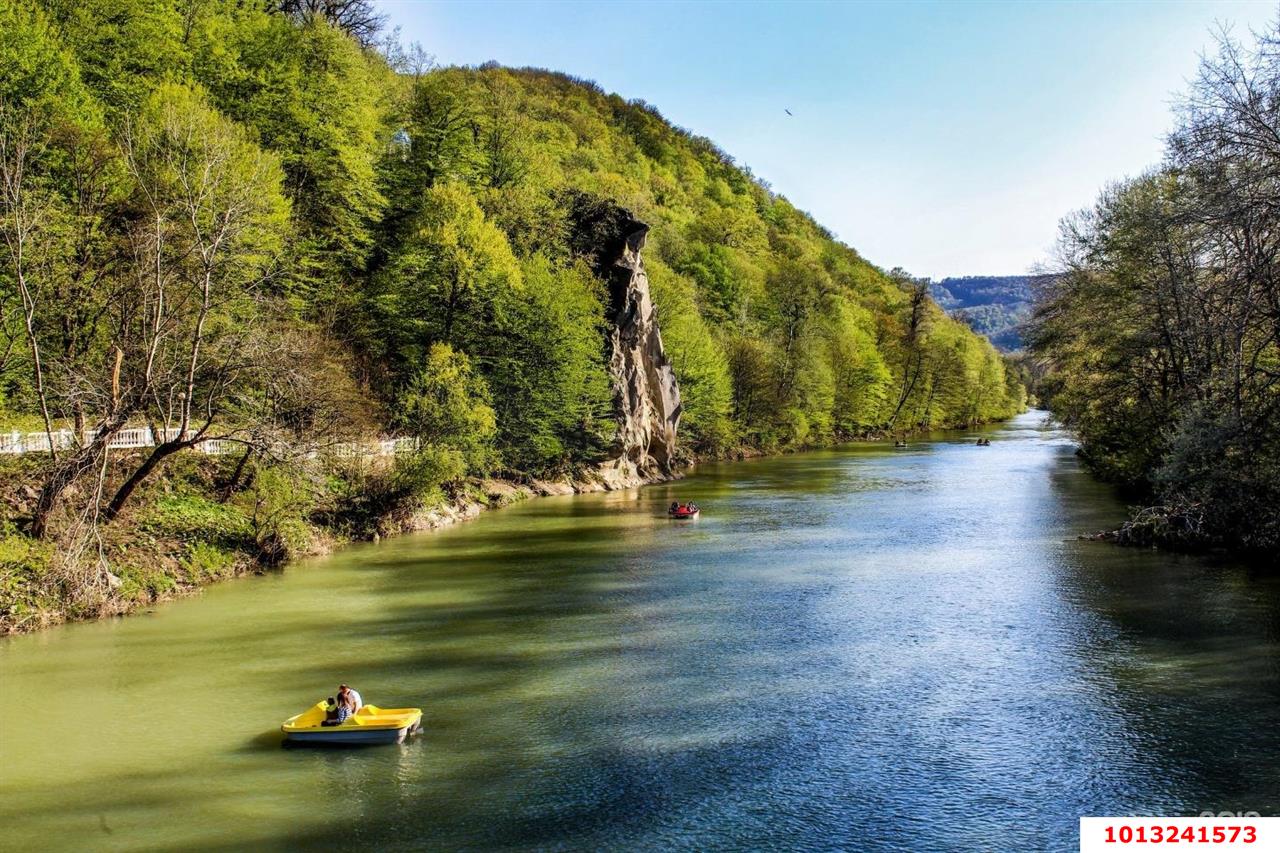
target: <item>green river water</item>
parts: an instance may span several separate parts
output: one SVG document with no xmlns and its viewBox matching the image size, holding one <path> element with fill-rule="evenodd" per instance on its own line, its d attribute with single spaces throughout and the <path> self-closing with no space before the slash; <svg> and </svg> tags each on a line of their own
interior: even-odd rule
<svg viewBox="0 0 1280 853">
<path fill-rule="evenodd" d="M 684 481 L 625 492 L 535 500 L 441 532 L 363 545 L 265 577 L 235 581 L 142 615 L 0 641 L 0 848 L 16 850 L 499 849 L 1074 850 L 1080 814 L 1195 814 L 1208 809 L 1280 814 L 1280 582 L 1245 566 L 1076 540 L 1076 534 L 1116 525 L 1124 506 L 1080 469 L 1069 440 L 1035 412 L 984 431 L 994 445 L 973 447 L 974 433 L 941 435 L 899 451 L 879 443 L 703 468 Z M 332 692 L 345 679 L 375 705 L 424 707 L 425 733 L 405 745 L 345 750 L 282 749 L 279 722 Z M 698 500 L 704 516 L 694 523 L 668 522 L 663 509 L 674 498 Z"/>
</svg>

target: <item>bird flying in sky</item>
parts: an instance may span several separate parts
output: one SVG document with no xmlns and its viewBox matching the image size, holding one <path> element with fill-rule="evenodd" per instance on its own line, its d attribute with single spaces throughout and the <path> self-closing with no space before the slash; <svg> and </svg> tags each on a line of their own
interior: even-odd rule
<svg viewBox="0 0 1280 853">
<path fill-rule="evenodd" d="M 784 113 L 785 111 L 788 116 L 793 116 L 793 114 L 789 109 L 785 108 L 784 109 Z"/>
</svg>

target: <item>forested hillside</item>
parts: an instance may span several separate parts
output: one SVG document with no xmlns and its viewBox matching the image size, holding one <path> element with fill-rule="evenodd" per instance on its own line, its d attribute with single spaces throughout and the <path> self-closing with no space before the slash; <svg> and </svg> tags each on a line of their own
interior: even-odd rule
<svg viewBox="0 0 1280 853">
<path fill-rule="evenodd" d="M 1094 207 L 1065 220 L 1062 230 L 1062 275 L 1045 291 L 1037 309 L 1030 343 L 1053 372 L 1040 385 L 1055 410 L 1080 435 L 1083 452 L 1095 471 L 1132 489 L 1144 504 L 1120 536 L 1127 541 L 1191 547 L 1222 546 L 1274 554 L 1280 552 L 1280 261 L 1280 30 L 1272 29 L 1251 49 L 1225 40 L 1218 55 L 1208 58 L 1179 107 L 1177 128 L 1169 139 L 1164 165 L 1106 189 Z"/>
<path fill-rule="evenodd" d="M 342 535 L 363 535 L 373 517 L 456 493 L 475 476 L 552 477 L 588 472 L 605 454 L 616 429 L 605 339 L 608 294 L 586 258 L 570 212 L 584 204 L 619 204 L 651 227 L 643 258 L 683 401 L 680 439 L 688 455 L 799 448 L 857 435 L 974 423 L 1007 416 L 1023 406 L 1022 389 L 990 344 L 941 312 L 923 282 L 880 272 L 709 141 L 672 126 L 653 108 L 557 72 L 496 67 L 434 69 L 421 50 L 380 40 L 368 3 L 218 0 L 0 0 L 0 429 L 75 433 L 75 446 L 10 461 L 26 491 L 6 498 L 3 599 L 60 600 L 71 613 L 89 612 L 105 597 L 156 594 L 154 584 L 222 570 L 245 550 L 279 560 L 317 523 Z M 386 434 L 411 438 L 415 448 L 386 472 L 322 461 L 332 442 Z M 131 581 L 128 529 L 181 535 L 162 578 Z M 161 438 L 156 447 L 127 454 L 106 451 L 114 435 L 141 425 Z M 209 459 L 192 451 L 215 438 L 238 451 Z"/>
<path fill-rule="evenodd" d="M 940 305 L 954 316 L 965 321 L 971 328 L 987 337 L 1000 349 L 1009 352 L 1023 350 L 1022 325 L 1030 318 L 1035 291 L 1047 278 L 1043 276 L 965 276 L 946 278 L 931 284 L 931 294 Z"/>
</svg>

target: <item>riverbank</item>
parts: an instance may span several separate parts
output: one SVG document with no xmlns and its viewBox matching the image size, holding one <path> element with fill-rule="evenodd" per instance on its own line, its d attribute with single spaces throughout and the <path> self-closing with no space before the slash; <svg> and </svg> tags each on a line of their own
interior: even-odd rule
<svg viewBox="0 0 1280 853">
<path fill-rule="evenodd" d="M 81 541 L 55 544 L 33 540 L 20 531 L 20 521 L 34 506 L 39 460 L 32 456 L 3 458 L 0 480 L 0 635 L 26 634 L 64 623 L 128 615 L 170 600 L 191 596 L 222 580 L 274 571 L 301 559 L 325 555 L 347 544 L 439 529 L 478 517 L 481 513 L 538 497 L 623 490 L 679 478 L 703 463 L 763 458 L 823 449 L 817 446 L 772 453 L 754 447 L 739 447 L 714 457 L 691 458 L 682 470 L 671 476 L 641 476 L 631 467 L 609 465 L 570 476 L 521 482 L 499 478 L 469 479 L 454 488 L 396 495 L 387 482 L 391 469 L 383 465 L 334 473 L 263 466 L 238 484 L 228 481 L 236 460 L 191 454 L 171 460 L 169 471 L 141 493 L 132 511 L 114 523 L 94 525 L 85 520 Z M 888 440 L 886 435 L 861 435 L 859 441 Z"/>
</svg>

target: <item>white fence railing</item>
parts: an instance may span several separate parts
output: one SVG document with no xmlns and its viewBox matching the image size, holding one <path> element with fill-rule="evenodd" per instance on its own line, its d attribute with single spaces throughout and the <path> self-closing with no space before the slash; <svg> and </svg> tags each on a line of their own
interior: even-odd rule
<svg viewBox="0 0 1280 853">
<path fill-rule="evenodd" d="M 74 430 L 62 429 L 48 434 L 44 432 L 22 433 L 16 431 L 0 433 L 0 454 L 49 453 L 51 441 L 54 449 L 61 451 L 86 446 L 96 438 L 95 430 L 85 430 L 78 440 Z M 411 437 L 400 437 L 351 442 L 335 442 L 324 445 L 320 454 L 341 458 L 354 458 L 372 456 L 390 456 L 413 451 L 419 447 L 418 439 Z M 147 426 L 122 429 L 110 437 L 106 445 L 111 449 L 130 449 L 148 447 L 177 438 L 178 429 L 164 429 L 157 432 Z M 196 444 L 195 449 L 208 455 L 220 455 L 233 452 L 244 445 L 238 441 L 223 439 L 207 439 Z"/>
<path fill-rule="evenodd" d="M 372 456 L 390 456 L 417 450 L 421 444 L 418 439 L 411 437 L 376 439 L 357 442 L 339 442 L 325 445 L 322 452 L 326 455 L 338 458 L 350 458 Z"/>
</svg>

